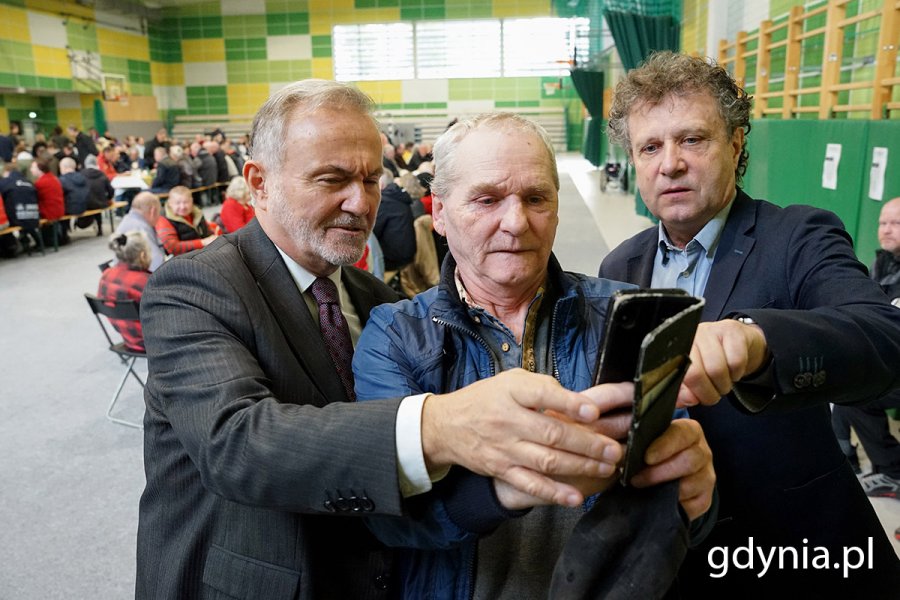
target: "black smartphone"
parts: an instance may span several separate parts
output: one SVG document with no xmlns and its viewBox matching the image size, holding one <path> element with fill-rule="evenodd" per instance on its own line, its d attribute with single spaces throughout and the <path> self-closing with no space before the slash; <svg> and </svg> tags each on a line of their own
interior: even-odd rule
<svg viewBox="0 0 900 600">
<path fill-rule="evenodd" d="M 632 476 L 645 466 L 644 456 L 649 445 L 666 430 L 672 418 L 680 384 L 690 363 L 689 354 L 704 303 L 704 299 L 691 296 L 679 289 L 640 289 L 620 291 L 611 298 L 604 338 L 598 358 L 594 380 L 595 384 L 626 381 L 633 381 L 635 389 L 632 417 L 621 480 L 626 484 Z"/>
</svg>

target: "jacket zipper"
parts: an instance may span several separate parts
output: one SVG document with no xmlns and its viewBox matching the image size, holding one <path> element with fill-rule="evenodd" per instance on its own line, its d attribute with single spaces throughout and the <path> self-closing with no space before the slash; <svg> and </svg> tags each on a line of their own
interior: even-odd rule
<svg viewBox="0 0 900 600">
<path fill-rule="evenodd" d="M 439 324 L 469 336 L 476 340 L 485 350 L 490 362 L 490 376 L 496 375 L 496 368 L 491 349 L 483 338 L 475 332 L 465 327 L 445 320 L 433 315 L 432 320 L 435 324 Z M 467 565 L 468 599 L 473 600 L 475 593 L 475 588 L 474 581 L 477 559 L 478 540 L 473 543 L 473 549 Z"/>
<path fill-rule="evenodd" d="M 487 343 L 475 332 L 460 325 L 455 324 L 435 316 L 433 316 L 431 320 L 435 323 L 440 324 L 470 336 L 473 338 L 485 349 L 490 361 L 490 376 L 494 376 L 496 373 L 496 369 L 493 357 L 493 353 Z"/>
</svg>

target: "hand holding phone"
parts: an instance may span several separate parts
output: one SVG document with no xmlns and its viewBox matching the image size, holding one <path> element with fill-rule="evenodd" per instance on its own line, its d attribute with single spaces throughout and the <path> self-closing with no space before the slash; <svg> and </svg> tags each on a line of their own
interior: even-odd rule
<svg viewBox="0 0 900 600">
<path fill-rule="evenodd" d="M 645 466 L 644 456 L 649 445 L 665 431 L 671 421 L 680 385 L 690 363 L 689 355 L 704 303 L 702 298 L 693 297 L 678 289 L 644 289 L 618 291 L 611 300 L 602 348 L 598 357 L 595 384 L 623 381 L 633 381 L 635 385 L 632 422 L 629 432 L 621 480 L 624 485 Z"/>
</svg>

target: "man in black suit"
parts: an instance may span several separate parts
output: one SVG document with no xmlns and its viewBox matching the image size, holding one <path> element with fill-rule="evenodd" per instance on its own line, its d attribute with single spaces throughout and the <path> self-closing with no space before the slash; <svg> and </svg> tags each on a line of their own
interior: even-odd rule
<svg viewBox="0 0 900 600">
<path fill-rule="evenodd" d="M 357 338 L 373 305 L 398 299 L 381 281 L 350 266 L 361 257 L 378 209 L 381 148 L 371 100 L 354 88 L 333 82 L 310 80 L 284 87 L 265 103 L 253 122 L 250 159 L 243 170 L 255 201 L 256 219 L 236 233 L 219 239 L 202 250 L 174 258 L 155 272 L 142 297 L 142 320 L 149 363 L 144 424 L 146 487 L 139 506 L 136 598 L 386 598 L 390 593 L 391 556 L 353 515 L 402 515 L 401 498 L 428 491 L 453 463 L 503 480 L 522 491 L 561 504 L 576 505 L 584 499 L 578 489 L 553 477 L 605 477 L 613 473 L 622 451 L 615 441 L 577 423 L 596 422 L 602 400 L 567 391 L 552 379 L 518 370 L 445 395 L 426 395 L 357 404 L 339 350 Z M 312 294 L 325 285 L 337 295 L 319 306 Z M 347 344 L 325 342 L 324 336 L 340 329 Z M 565 413 L 573 421 L 553 420 L 536 408 Z M 342 325 L 319 326 L 326 314 Z"/>
<path fill-rule="evenodd" d="M 747 196 L 736 184 L 746 168 L 745 134 L 749 131 L 750 99 L 723 69 L 700 59 L 666 52 L 654 56 L 619 82 L 610 116 L 610 138 L 623 145 L 634 164 L 642 197 L 661 224 L 625 241 L 602 262 L 599 275 L 651 287 L 678 287 L 706 298 L 703 320 L 719 322 L 700 325 L 755 335 L 761 332 L 771 360 L 758 372 L 747 374 L 734 396 L 713 406 L 694 406 L 689 412 L 700 422 L 712 448 L 720 498 L 719 524 L 702 546 L 690 553 L 680 574 L 684 597 L 758 598 L 779 597 L 788 589 L 801 589 L 807 597 L 895 598 L 900 585 L 900 563 L 831 431 L 828 404 L 862 402 L 881 395 L 900 384 L 900 316 L 854 256 L 850 239 L 836 215 L 806 206 L 779 207 Z M 844 574 L 841 562 L 849 546 L 859 548 L 872 562 Z M 745 561 L 733 552 L 749 546 L 756 567 L 739 568 Z M 761 557 L 775 549 L 775 560 L 764 573 Z M 706 349 L 695 346 L 691 359 L 705 362 Z"/>
</svg>

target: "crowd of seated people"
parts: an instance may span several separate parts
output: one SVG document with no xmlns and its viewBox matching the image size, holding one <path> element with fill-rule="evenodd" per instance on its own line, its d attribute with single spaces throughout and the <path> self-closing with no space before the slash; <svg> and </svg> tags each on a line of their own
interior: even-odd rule
<svg viewBox="0 0 900 600">
<path fill-rule="evenodd" d="M 447 246 L 434 231 L 431 216 L 431 196 L 430 185 L 433 174 L 430 143 L 394 145 L 386 134 L 382 133 L 382 162 L 384 170 L 380 180 L 381 200 L 374 228 L 363 257 L 356 265 L 381 277 L 396 290 L 408 297 L 435 285 L 438 281 L 441 261 Z"/>
<path fill-rule="evenodd" d="M 45 246 L 55 240 L 59 246 L 69 243 L 69 233 L 73 227 L 96 227 L 97 235 L 102 235 L 102 214 L 61 220 L 63 216 L 80 214 L 86 211 L 108 207 L 112 200 L 124 200 L 129 206 L 117 212 L 122 216 L 142 188 L 128 186 L 123 179 L 114 190 L 113 183 L 118 175 L 137 176 L 165 202 L 172 188 L 180 186 L 194 190 L 194 204 L 199 207 L 227 199 L 222 212 L 227 231 L 236 230 L 254 217 L 248 194 L 242 194 L 238 187 L 231 195 L 219 193 L 233 180 L 238 179 L 247 157 L 246 136 L 238 140 L 230 140 L 220 131 L 184 140 L 172 139 L 164 128 L 145 143 L 142 137 L 130 135 L 118 140 L 108 133 L 102 136 L 93 128 L 83 131 L 75 126 L 56 126 L 51 133 L 37 132 L 29 147 L 16 123 L 11 123 L 9 135 L 0 135 L 0 157 L 8 167 L 7 176 L 12 184 L 20 180 L 32 184 L 14 192 L 15 202 L 4 199 L 4 209 L 18 205 L 19 209 L 4 218 L 5 229 L 26 224 L 21 231 L 0 236 L 0 254 L 7 257 L 17 256 L 36 244 L 38 235 Z M 23 208 L 33 201 L 39 209 L 39 225 L 25 218 L 30 214 Z"/>
</svg>

